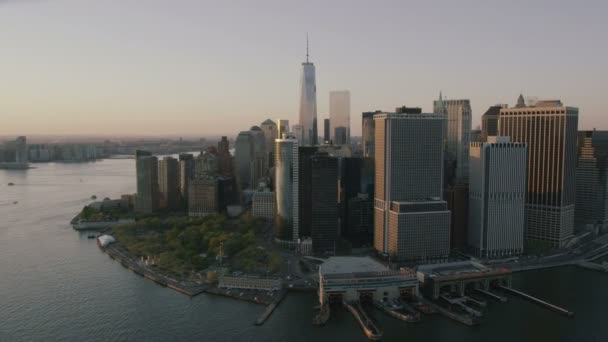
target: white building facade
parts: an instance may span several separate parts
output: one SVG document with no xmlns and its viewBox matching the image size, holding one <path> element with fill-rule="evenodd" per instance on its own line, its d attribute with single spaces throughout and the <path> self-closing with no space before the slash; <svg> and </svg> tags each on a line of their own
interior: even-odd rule
<svg viewBox="0 0 608 342">
<path fill-rule="evenodd" d="M 496 257 L 505 257 L 522 254 L 524 246 L 524 241 L 527 162 L 528 154 L 527 144 L 510 142 L 509 137 L 488 137 L 488 143 L 471 143 L 470 150 L 469 217 L 468 242 L 478 256 L 491 258 Z"/>
</svg>

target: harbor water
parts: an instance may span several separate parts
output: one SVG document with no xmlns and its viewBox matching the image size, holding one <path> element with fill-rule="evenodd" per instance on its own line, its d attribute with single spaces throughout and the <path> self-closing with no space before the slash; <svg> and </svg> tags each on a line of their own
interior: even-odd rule
<svg viewBox="0 0 608 342">
<path fill-rule="evenodd" d="M 316 299 L 313 293 L 289 294 L 263 326 L 254 326 L 254 321 L 265 308 L 255 304 L 203 294 L 192 298 L 155 284 L 125 269 L 98 249 L 94 240 L 87 238 L 88 233 L 74 231 L 69 224 L 70 219 L 85 205 L 91 202 L 91 196 L 115 198 L 121 194 L 135 192 L 135 160 L 105 160 L 93 163 L 71 164 L 54 163 L 34 165 L 34 170 L 0 170 L 0 341 L 310 341 L 366 341 L 359 326 L 347 309 L 334 309 L 327 325 L 320 327 L 311 325 Z M 372 312 L 387 341 L 608 341 L 608 274 L 569 267 L 514 274 L 513 287 L 576 313 L 575 318 L 569 318 L 514 296 L 506 303 L 489 302 L 482 325 L 469 327 L 439 316 L 422 316 L 422 321 L 410 324 L 397 320 L 378 311 Z"/>
</svg>

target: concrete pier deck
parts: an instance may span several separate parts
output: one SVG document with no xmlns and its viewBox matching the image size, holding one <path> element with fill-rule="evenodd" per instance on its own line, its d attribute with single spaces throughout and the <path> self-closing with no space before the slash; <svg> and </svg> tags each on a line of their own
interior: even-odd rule
<svg viewBox="0 0 608 342">
<path fill-rule="evenodd" d="M 552 304 L 542 300 L 534 297 L 523 292 L 504 286 L 500 286 L 500 288 L 510 293 L 515 294 L 531 301 L 542 306 L 544 306 L 555 311 L 565 315 L 569 317 L 574 317 L 574 312 L 569 311 L 565 309 Z"/>
</svg>

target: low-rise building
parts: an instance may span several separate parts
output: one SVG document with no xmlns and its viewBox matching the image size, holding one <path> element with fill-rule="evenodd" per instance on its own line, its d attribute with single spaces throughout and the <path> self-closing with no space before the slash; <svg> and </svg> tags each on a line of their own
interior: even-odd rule
<svg viewBox="0 0 608 342">
<path fill-rule="evenodd" d="M 226 289 L 247 289 L 251 290 L 274 291 L 282 289 L 282 282 L 280 278 L 272 277 L 265 277 L 249 275 L 243 275 L 239 276 L 231 275 L 222 275 L 219 279 L 218 287 Z"/>
<path fill-rule="evenodd" d="M 319 267 L 319 299 L 321 306 L 330 301 L 345 302 L 356 302 L 362 299 L 376 301 L 391 301 L 405 295 L 418 296 L 418 281 L 415 271 L 411 269 L 390 270 L 382 264 L 369 257 L 331 257 Z"/>
</svg>

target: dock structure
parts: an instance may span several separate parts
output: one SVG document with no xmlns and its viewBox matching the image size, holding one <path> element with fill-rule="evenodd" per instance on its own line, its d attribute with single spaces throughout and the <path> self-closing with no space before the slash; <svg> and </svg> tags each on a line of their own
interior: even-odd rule
<svg viewBox="0 0 608 342">
<path fill-rule="evenodd" d="M 340 303 L 345 301 L 350 302 L 366 301 L 370 302 L 377 301 L 387 302 L 395 300 L 407 295 L 415 298 L 418 294 L 418 281 L 415 273 L 412 269 L 389 270 L 383 265 L 369 257 L 332 257 L 319 267 L 319 300 L 321 305 L 330 302 Z"/>
<path fill-rule="evenodd" d="M 500 296 L 487 290 L 486 290 L 478 288 L 474 290 L 493 299 L 497 300 L 501 302 L 507 302 L 507 298 L 505 297 Z"/>
<path fill-rule="evenodd" d="M 500 285 L 511 286 L 511 270 L 503 267 L 495 268 L 489 267 L 473 261 L 463 261 L 450 263 L 423 265 L 418 267 L 417 272 L 421 285 L 422 291 L 426 297 L 437 300 L 443 292 L 454 293 L 464 297 L 466 288 L 488 290 L 492 287 L 496 287 Z"/>
<path fill-rule="evenodd" d="M 355 302 L 349 303 L 345 301 L 343 303 L 352 314 L 359 323 L 362 329 L 365 334 L 370 340 L 375 341 L 381 340 L 383 335 L 381 331 L 374 322 L 370 318 L 366 313 L 359 302 Z"/>
<path fill-rule="evenodd" d="M 525 293 L 506 286 L 500 286 L 500 288 L 508 292 L 522 297 L 542 306 L 546 307 L 569 317 L 574 317 L 574 312 L 569 311 L 565 309 L 552 304 L 542 300 L 534 297 Z"/>
<path fill-rule="evenodd" d="M 256 325 L 263 325 L 266 320 L 267 320 L 287 294 L 287 290 L 283 289 L 279 294 L 277 298 L 277 299 L 267 306 L 263 313 L 256 319 L 255 324 Z"/>
</svg>

